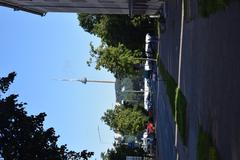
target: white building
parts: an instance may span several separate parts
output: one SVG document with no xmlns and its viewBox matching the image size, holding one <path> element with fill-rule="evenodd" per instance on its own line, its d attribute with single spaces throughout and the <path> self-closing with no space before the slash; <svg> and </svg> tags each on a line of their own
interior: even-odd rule
<svg viewBox="0 0 240 160">
<path fill-rule="evenodd" d="M 68 12 L 81 13 L 104 14 L 128 14 L 132 16 L 133 15 L 154 15 L 159 9 L 161 5 L 162 1 L 163 0 L 0 0 L 0 6 L 4 6 L 12 8 L 15 10 L 21 10 L 36 14 L 42 15 L 42 16 L 46 14 L 48 12 Z"/>
<path fill-rule="evenodd" d="M 126 156 L 126 160 L 143 160 L 143 158 L 142 157 L 134 156 Z"/>
</svg>

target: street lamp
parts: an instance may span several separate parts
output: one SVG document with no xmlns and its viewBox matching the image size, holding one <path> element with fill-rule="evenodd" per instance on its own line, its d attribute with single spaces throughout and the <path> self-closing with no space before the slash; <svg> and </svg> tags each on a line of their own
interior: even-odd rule
<svg viewBox="0 0 240 160">
<path fill-rule="evenodd" d="M 145 60 L 157 62 L 157 59 L 153 58 L 135 58 L 133 59 L 140 60 Z"/>
<path fill-rule="evenodd" d="M 143 93 L 146 92 L 142 89 L 138 90 L 126 90 L 125 87 L 126 86 L 122 87 L 121 91 L 123 92 L 134 93 Z"/>
</svg>

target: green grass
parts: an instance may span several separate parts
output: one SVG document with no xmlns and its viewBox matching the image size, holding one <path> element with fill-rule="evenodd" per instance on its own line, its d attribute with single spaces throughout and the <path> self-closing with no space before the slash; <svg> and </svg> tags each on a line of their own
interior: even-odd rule
<svg viewBox="0 0 240 160">
<path fill-rule="evenodd" d="M 158 65 L 160 73 L 165 83 L 166 87 L 166 91 L 169 98 L 170 103 L 171 107 L 172 113 L 177 120 L 179 132 L 181 137 L 183 141 L 183 144 L 186 145 L 186 139 L 187 141 L 186 132 L 186 109 L 187 103 L 185 97 L 177 86 L 177 84 L 171 75 L 168 73 L 163 64 L 159 58 L 159 55 L 158 58 Z"/>
<path fill-rule="evenodd" d="M 212 14 L 216 13 L 218 11 L 223 10 L 228 6 L 229 2 L 229 0 L 199 0 L 198 4 L 199 8 L 199 12 L 201 16 L 205 17 L 209 17 Z"/>
<path fill-rule="evenodd" d="M 178 124 L 179 131 L 181 138 L 182 136 L 183 142 L 186 146 L 187 141 L 186 130 L 186 109 L 187 103 L 185 98 L 183 94 L 180 89 L 181 88 L 177 88 L 176 90 L 175 103 L 175 113 L 177 110 L 177 114 L 176 116 Z"/>
<path fill-rule="evenodd" d="M 197 153 L 197 160 L 218 160 L 218 156 L 216 148 L 213 143 L 212 140 L 211 136 L 209 134 L 204 131 L 202 127 L 200 127 L 199 130 L 198 136 Z"/>
<path fill-rule="evenodd" d="M 172 108 L 171 107 L 172 111 L 172 114 L 175 115 L 175 99 L 177 84 L 175 81 L 166 70 L 162 62 L 160 61 L 162 60 L 158 60 L 158 65 L 160 73 L 162 77 L 163 78 L 166 85 L 166 87 L 167 95 L 169 96 L 170 104 Z"/>
</svg>

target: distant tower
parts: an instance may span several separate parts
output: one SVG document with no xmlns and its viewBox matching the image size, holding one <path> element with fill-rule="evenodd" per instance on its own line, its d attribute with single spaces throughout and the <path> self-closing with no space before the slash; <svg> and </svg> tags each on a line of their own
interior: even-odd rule
<svg viewBox="0 0 240 160">
<path fill-rule="evenodd" d="M 84 84 L 88 83 L 86 82 L 100 83 L 115 83 L 115 81 L 103 80 L 89 80 L 85 77 L 81 79 L 57 79 L 55 80 L 66 81 L 74 82 L 74 81 L 78 82 L 82 82 Z"/>
</svg>

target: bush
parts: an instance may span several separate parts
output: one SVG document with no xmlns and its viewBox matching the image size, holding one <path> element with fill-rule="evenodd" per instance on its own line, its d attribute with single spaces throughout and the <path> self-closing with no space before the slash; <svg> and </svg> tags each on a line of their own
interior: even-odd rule
<svg viewBox="0 0 240 160">
<path fill-rule="evenodd" d="M 225 9 L 228 4 L 229 4 L 229 0 L 199 0 L 199 11 L 201 15 L 201 16 L 205 17 L 209 17 L 212 14 L 216 13 L 217 11 Z"/>
</svg>

